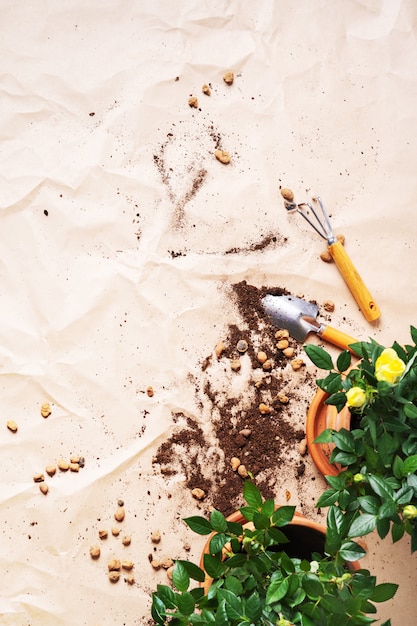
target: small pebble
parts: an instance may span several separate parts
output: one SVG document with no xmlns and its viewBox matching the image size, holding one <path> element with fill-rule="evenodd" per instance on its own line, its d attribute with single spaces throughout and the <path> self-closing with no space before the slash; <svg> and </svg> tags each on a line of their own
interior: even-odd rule
<svg viewBox="0 0 417 626">
<path fill-rule="evenodd" d="M 288 396 L 284 393 L 283 392 L 279 392 L 277 395 L 277 397 L 280 403 L 284 404 L 288 404 L 289 400 Z"/>
<path fill-rule="evenodd" d="M 241 430 L 240 429 L 239 434 L 242 435 L 246 438 L 250 437 L 252 431 L 249 429 L 247 428 L 245 428 Z"/>
<path fill-rule="evenodd" d="M 199 488 L 194 488 L 191 492 L 191 494 L 195 499 L 200 500 L 204 499 L 206 495 L 205 491 Z"/>
<path fill-rule="evenodd" d="M 246 478 L 248 475 L 247 469 L 246 469 L 245 465 L 241 464 L 238 468 L 237 471 L 239 475 L 243 478 Z"/>
<path fill-rule="evenodd" d="M 301 440 L 298 447 L 299 453 L 301 456 L 305 456 L 305 455 L 307 451 L 307 442 L 306 438 L 305 438 Z"/>
<path fill-rule="evenodd" d="M 160 561 L 154 559 L 150 561 L 151 565 L 153 568 L 153 569 L 157 570 L 161 569 L 162 565 Z"/>
<path fill-rule="evenodd" d="M 69 465 L 69 470 L 72 472 L 79 472 L 80 467 L 78 463 L 72 463 L 72 461 Z"/>
<path fill-rule="evenodd" d="M 287 358 L 291 358 L 293 357 L 295 353 L 295 349 L 292 347 L 288 347 L 282 351 L 285 357 L 286 356 Z"/>
<path fill-rule="evenodd" d="M 264 415 L 267 414 L 271 413 L 271 407 L 270 407 L 264 403 L 260 403 L 258 409 L 259 407 L 259 412 Z"/>
<path fill-rule="evenodd" d="M 61 471 L 68 471 L 70 466 L 70 463 L 63 459 L 59 459 L 57 463 L 58 469 Z"/>
<path fill-rule="evenodd" d="M 333 262 L 333 259 L 329 251 L 327 249 L 320 254 L 320 259 L 324 262 L 329 263 Z"/>
<path fill-rule="evenodd" d="M 291 189 L 286 188 L 282 188 L 281 190 L 281 194 L 283 198 L 289 202 L 293 202 L 294 198 L 294 194 Z"/>
<path fill-rule="evenodd" d="M 239 359 L 232 359 L 230 362 L 230 366 L 232 370 L 233 371 L 237 372 L 240 371 L 241 367 L 241 363 Z"/>
<path fill-rule="evenodd" d="M 129 546 L 131 543 L 131 537 L 127 535 L 122 538 L 122 544 L 125 546 Z"/>
<path fill-rule="evenodd" d="M 226 151 L 218 149 L 217 151 L 216 149 L 214 154 L 217 160 L 223 164 L 229 164 L 231 160 L 230 154 Z"/>
<path fill-rule="evenodd" d="M 226 346 L 223 341 L 220 340 L 216 345 L 215 348 L 215 353 L 218 359 L 220 357 L 226 349 Z"/>
<path fill-rule="evenodd" d="M 345 243 L 345 236 L 342 234 L 337 234 L 336 237 L 339 242 L 340 240 L 340 242 L 344 247 Z"/>
<path fill-rule="evenodd" d="M 335 306 L 334 302 L 330 300 L 326 300 L 323 305 L 324 309 L 328 312 L 332 312 L 335 310 Z"/>
<path fill-rule="evenodd" d="M 160 560 L 160 567 L 165 568 L 163 569 L 168 569 L 174 565 L 174 561 L 169 557 L 165 557 Z"/>
<path fill-rule="evenodd" d="M 298 371 L 299 370 L 305 365 L 304 361 L 300 358 L 296 358 L 291 361 L 291 366 L 294 371 Z"/>
<path fill-rule="evenodd" d="M 234 74 L 232 71 L 228 71 L 224 74 L 223 78 L 224 82 L 228 85 L 232 85 L 234 81 Z"/>
<path fill-rule="evenodd" d="M 41 406 L 41 411 L 40 409 L 41 415 L 42 417 L 47 418 L 51 413 L 51 408 L 49 403 L 43 403 Z"/>
<path fill-rule="evenodd" d="M 198 108 L 198 98 L 194 96 L 190 96 L 188 100 L 188 105 L 192 108 Z"/>
<path fill-rule="evenodd" d="M 76 464 L 80 464 L 79 463 L 80 458 L 79 455 L 71 455 L 70 459 L 70 463 Z"/>
<path fill-rule="evenodd" d="M 161 532 L 158 530 L 154 530 L 156 531 L 152 531 L 151 535 L 151 539 L 152 543 L 156 544 L 160 543 L 161 539 Z"/>
<path fill-rule="evenodd" d="M 264 364 L 267 360 L 267 354 L 263 351 L 259 351 L 257 354 L 257 359 L 259 363 Z"/>
<path fill-rule="evenodd" d="M 109 582 L 116 583 L 119 581 L 120 577 L 120 572 L 116 570 L 113 570 L 108 573 Z"/>
<path fill-rule="evenodd" d="M 263 370 L 268 371 L 270 371 L 271 370 L 273 366 L 273 362 L 271 359 L 267 359 L 262 365 Z"/>
<path fill-rule="evenodd" d="M 122 569 L 129 571 L 133 569 L 134 568 L 134 564 L 132 561 L 128 560 L 123 560 L 121 563 Z"/>
<path fill-rule="evenodd" d="M 230 464 L 233 471 L 237 471 L 241 463 L 240 464 L 240 459 L 236 457 L 232 457 L 230 461 Z"/>
<path fill-rule="evenodd" d="M 124 500 L 122 499 L 118 499 L 117 503 L 118 507 L 123 507 L 124 505 Z"/>
<path fill-rule="evenodd" d="M 119 536 L 120 532 L 120 529 L 116 527 L 112 527 L 111 531 L 112 535 L 116 537 Z"/>
<path fill-rule="evenodd" d="M 39 483 L 44 481 L 44 474 L 42 473 L 38 473 L 33 476 L 33 480 L 35 483 Z"/>
<path fill-rule="evenodd" d="M 121 561 L 118 559 L 111 559 L 108 563 L 108 570 L 111 571 L 120 571 L 121 567 Z"/>
<path fill-rule="evenodd" d="M 148 386 L 146 390 L 146 392 L 148 396 L 149 397 L 153 397 L 154 395 L 154 390 L 152 386 Z"/>
<path fill-rule="evenodd" d="M 46 473 L 51 477 L 55 475 L 56 471 L 56 466 L 54 465 L 48 465 L 45 469 Z"/>
<path fill-rule="evenodd" d="M 290 335 L 289 336 L 289 331 L 286 329 L 280 329 L 275 333 L 275 337 L 277 340 L 288 339 Z"/>
<path fill-rule="evenodd" d="M 114 515 L 114 519 L 119 522 L 123 521 L 125 517 L 125 512 L 124 508 L 119 506 L 115 512 Z"/>
<path fill-rule="evenodd" d="M 42 494 L 47 495 L 48 491 L 49 491 L 49 487 L 48 486 L 45 482 L 41 482 L 39 485 L 39 488 Z"/>
<path fill-rule="evenodd" d="M 211 94 L 211 90 L 208 84 L 203 84 L 202 89 L 203 94 L 210 96 Z"/>
<path fill-rule="evenodd" d="M 166 571 L 167 575 L 170 580 L 172 580 L 173 576 L 174 566 L 170 566 Z"/>
<path fill-rule="evenodd" d="M 133 575 L 129 575 L 124 577 L 124 581 L 129 585 L 133 585 L 135 583 L 135 579 Z"/>
<path fill-rule="evenodd" d="M 105 529 L 101 529 L 98 531 L 98 535 L 101 540 L 103 540 L 107 539 L 108 535 L 108 531 Z"/>
<path fill-rule="evenodd" d="M 98 545 L 94 545 L 90 547 L 90 554 L 91 558 L 96 559 L 97 559 L 100 557 L 101 551 L 99 546 Z"/>
<path fill-rule="evenodd" d="M 287 339 L 280 339 L 282 340 L 278 341 L 276 345 L 277 349 L 282 350 L 286 349 L 289 347 L 289 343 Z"/>
<path fill-rule="evenodd" d="M 11 420 L 10 420 L 8 421 L 7 422 L 7 427 L 11 432 L 16 433 L 18 429 L 17 423 L 15 421 Z"/>
<path fill-rule="evenodd" d="M 244 353 L 248 350 L 248 345 L 247 341 L 243 340 L 240 340 L 237 344 L 237 346 L 236 347 L 238 352 L 243 354 Z"/>
</svg>

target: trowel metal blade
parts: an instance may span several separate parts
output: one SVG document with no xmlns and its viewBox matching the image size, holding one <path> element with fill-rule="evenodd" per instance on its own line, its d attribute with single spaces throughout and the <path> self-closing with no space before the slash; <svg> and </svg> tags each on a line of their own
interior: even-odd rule
<svg viewBox="0 0 417 626">
<path fill-rule="evenodd" d="M 289 295 L 276 295 L 268 294 L 263 297 L 261 302 L 266 313 L 272 323 L 277 327 L 288 330 L 291 336 L 302 343 L 310 332 L 317 332 L 320 326 L 316 319 L 318 312 L 318 306 L 299 298 Z"/>
</svg>

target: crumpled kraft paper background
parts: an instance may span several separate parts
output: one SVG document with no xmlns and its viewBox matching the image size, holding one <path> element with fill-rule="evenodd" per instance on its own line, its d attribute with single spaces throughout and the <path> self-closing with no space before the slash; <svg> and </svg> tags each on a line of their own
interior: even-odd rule
<svg viewBox="0 0 417 626">
<path fill-rule="evenodd" d="M 222 287 L 243 280 L 256 286 L 280 286 L 320 302 L 329 297 L 338 304 L 331 324 L 358 338 L 374 337 L 383 343 L 406 342 L 415 313 L 416 227 L 417 9 L 411 0 L 350 0 L 346 2 L 191 1 L 16 2 L 0 1 L 0 209 L 1 213 L 0 298 L 1 479 L 0 500 L 0 622 L 12 626 L 148 624 L 151 591 L 167 576 L 150 568 L 151 530 L 161 529 L 166 554 L 175 558 L 188 540 L 191 555 L 197 558 L 202 544 L 187 532 L 180 518 L 198 512 L 198 505 L 183 488 L 180 476 L 168 486 L 152 465 L 152 454 L 173 429 L 172 411 L 199 414 L 189 377 L 198 377 L 202 358 L 211 353 L 223 330 L 238 315 Z M 279 185 L 293 189 L 299 202 L 320 194 L 336 231 L 346 235 L 346 247 L 381 309 L 381 321 L 367 325 L 334 265 L 323 264 L 318 257 L 326 245 L 300 217 L 287 215 L 279 193 Z M 395 624 L 412 625 L 416 607 L 414 588 L 416 561 L 406 542 L 394 546 L 369 538 L 367 560 L 380 579 L 401 583 L 397 597 L 381 608 L 380 617 L 391 616 Z M 135 561 L 135 585 L 108 583 L 104 559 L 121 554 L 121 543 L 111 536 L 102 546 L 103 560 L 93 563 L 88 554 L 101 526 L 111 527 L 118 499 L 125 501 L 126 515 L 123 528 L 133 539 L 122 555 Z M 46 498 L 32 481 L 35 473 L 75 452 L 85 457 L 85 468 L 53 477 Z M 222 166 L 212 155 L 217 145 L 231 154 L 231 164 Z M 50 402 L 52 413 L 46 420 L 39 415 L 42 403 Z M 236 75 L 232 87 L 222 81 L 227 69 Z M 14 435 L 5 426 L 11 418 L 20 428 Z M 188 107 L 189 95 L 198 96 L 199 108 Z M 201 94 L 202 83 L 211 84 L 211 97 Z M 272 245 L 258 245 L 274 234 Z"/>
</svg>

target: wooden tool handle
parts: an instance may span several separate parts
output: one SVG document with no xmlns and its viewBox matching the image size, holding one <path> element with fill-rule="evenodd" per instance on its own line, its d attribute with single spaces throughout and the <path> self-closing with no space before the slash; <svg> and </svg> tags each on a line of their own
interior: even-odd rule
<svg viewBox="0 0 417 626">
<path fill-rule="evenodd" d="M 336 346 L 349 351 L 353 354 L 357 354 L 348 346 L 351 344 L 357 343 L 358 341 L 350 336 L 334 328 L 325 325 L 321 325 L 319 330 L 317 333 L 321 338 Z"/>
<path fill-rule="evenodd" d="M 378 307 L 367 288 L 340 241 L 329 245 L 328 249 L 340 272 L 366 319 L 369 322 L 375 321 L 380 317 L 381 313 Z"/>
</svg>

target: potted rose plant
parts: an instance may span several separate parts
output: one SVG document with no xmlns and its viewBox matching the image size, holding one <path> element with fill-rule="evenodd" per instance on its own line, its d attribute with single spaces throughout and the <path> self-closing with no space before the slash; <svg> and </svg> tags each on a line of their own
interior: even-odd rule
<svg viewBox="0 0 417 626">
<path fill-rule="evenodd" d="M 413 344 L 402 346 L 395 342 L 392 347 L 386 348 L 375 341 L 354 343 L 352 347 L 361 358 L 357 365 L 351 368 L 351 354 L 346 351 L 341 353 L 334 364 L 332 358 L 324 349 L 314 345 L 305 346 L 305 350 L 315 365 L 327 371 L 329 375 L 317 381 L 318 387 L 328 394 L 326 402 L 337 407 L 338 412 L 347 405 L 352 416 L 350 429 L 326 429 L 316 439 L 316 443 L 331 442 L 334 446 L 330 461 L 344 468 L 336 475 L 325 477 L 330 487 L 321 496 L 316 505 L 322 507 L 332 505 L 342 512 L 349 527 L 348 536 L 353 537 L 364 535 L 376 529 L 381 539 L 390 533 L 394 542 L 400 540 L 405 533 L 411 534 L 411 551 L 417 551 L 417 328 L 411 327 L 410 332 Z"/>
<path fill-rule="evenodd" d="M 296 508 L 289 506 L 276 507 L 273 500 L 264 500 L 256 486 L 249 481 L 244 484 L 244 495 L 247 505 L 240 509 L 242 517 L 249 521 L 249 525 L 228 520 L 218 511 L 214 510 L 208 519 L 196 515 L 184 520 L 191 529 L 201 535 L 209 535 L 208 548 L 204 554 L 201 567 L 189 561 L 176 560 L 172 576 L 173 586 L 159 585 L 153 594 L 152 616 L 156 624 L 173 626 L 201 624 L 223 626 L 316 626 L 348 626 L 370 624 L 376 620 L 368 615 L 375 612 L 374 603 L 390 599 L 396 592 L 397 586 L 389 583 L 377 585 L 374 575 L 358 566 L 349 568 L 347 564 L 363 556 L 365 551 L 360 545 L 345 537 L 345 518 L 337 508 L 329 507 L 324 549 L 319 553 L 313 552 L 306 558 L 297 558 L 288 548 L 287 532 Z M 200 582 L 200 586 L 193 587 L 192 581 Z M 382 626 L 390 626 L 389 620 Z"/>
</svg>

